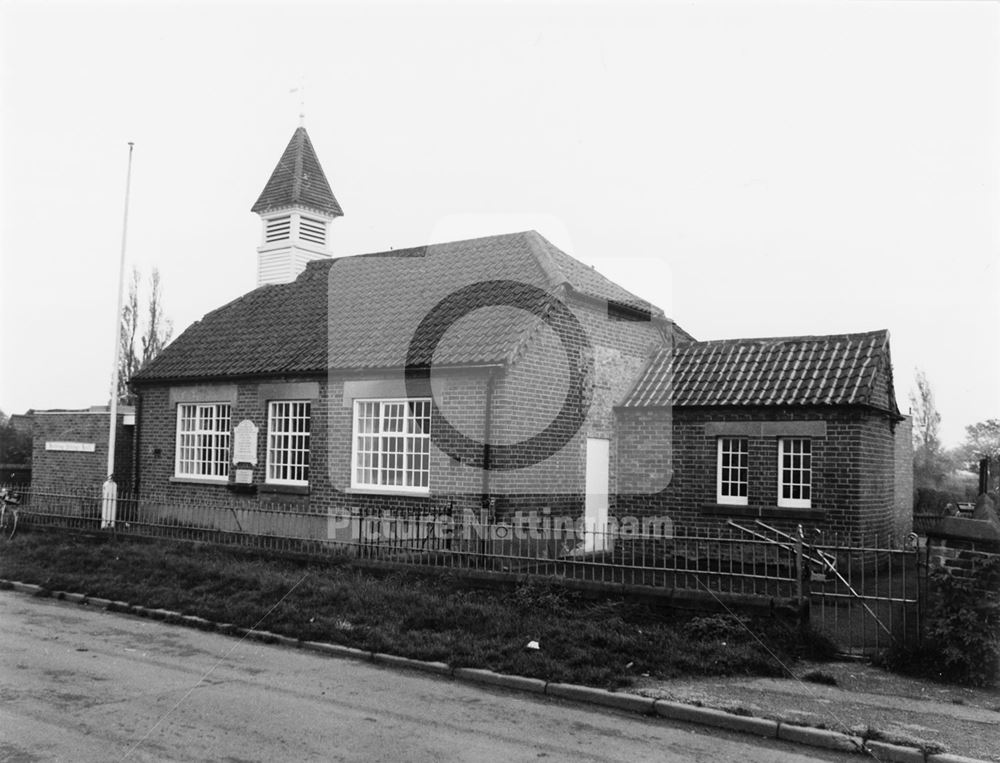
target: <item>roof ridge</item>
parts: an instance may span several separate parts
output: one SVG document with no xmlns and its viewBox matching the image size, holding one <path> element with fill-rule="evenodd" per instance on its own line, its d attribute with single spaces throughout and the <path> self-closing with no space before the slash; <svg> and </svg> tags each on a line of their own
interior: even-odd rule
<svg viewBox="0 0 1000 763">
<path fill-rule="evenodd" d="M 642 310 L 658 318 L 665 318 L 665 313 L 661 308 L 617 283 L 595 267 L 562 250 L 536 231 L 530 231 L 529 235 L 536 238 L 536 243 L 544 253 L 540 266 L 545 267 L 547 262 L 559 275 L 554 277 L 558 282 L 567 284 L 577 294 L 599 299 L 618 306 Z M 586 283 L 586 276 L 597 280 L 598 284 L 602 282 L 621 292 L 618 296 L 602 295 L 600 289 Z M 580 282 L 578 286 L 574 281 L 574 272 L 568 270 L 557 260 L 560 256 L 582 270 L 582 274 L 578 273 L 576 280 Z"/>
<path fill-rule="evenodd" d="M 293 202 L 301 200 L 303 165 L 303 155 L 305 144 L 304 138 L 305 134 L 305 127 L 298 127 L 294 133 L 293 138 L 296 142 L 295 161 L 293 178 L 292 195 Z"/>
<path fill-rule="evenodd" d="M 565 272 L 554 260 L 548 248 L 551 244 L 535 230 L 528 230 L 526 234 L 529 250 L 532 254 L 536 263 L 552 287 L 557 287 L 568 282 Z"/>
<path fill-rule="evenodd" d="M 622 403 L 624 407 L 673 405 L 679 407 L 752 406 L 867 406 L 898 416 L 892 381 L 888 330 L 794 338 L 790 341 L 719 340 L 690 343 L 677 348 L 669 357 L 662 351 L 649 361 L 639 383 Z"/>
<path fill-rule="evenodd" d="M 888 333 L 888 329 L 883 328 L 860 332 L 846 332 L 833 334 L 807 335 L 797 335 L 762 337 L 743 337 L 703 340 L 693 340 L 683 346 L 690 347 L 694 345 L 727 344 L 758 342 L 769 342 L 774 343 L 798 341 L 829 341 L 839 339 L 870 337 Z"/>
<path fill-rule="evenodd" d="M 518 237 L 535 231 L 519 231 L 515 232 L 491 234 L 483 236 L 432 243 L 401 247 L 375 251 L 361 252 L 343 257 L 372 257 L 382 255 L 398 255 L 402 252 L 420 249 L 431 249 L 435 247 L 453 246 L 461 244 L 469 244 L 491 240 L 495 240 Z"/>
</svg>

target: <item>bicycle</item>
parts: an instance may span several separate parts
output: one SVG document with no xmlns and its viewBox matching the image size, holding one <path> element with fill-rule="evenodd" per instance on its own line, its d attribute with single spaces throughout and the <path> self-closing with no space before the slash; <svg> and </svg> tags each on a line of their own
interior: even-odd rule
<svg viewBox="0 0 1000 763">
<path fill-rule="evenodd" d="M 19 510 L 20 500 L 18 496 L 6 488 L 0 488 L 0 531 L 5 531 L 8 521 L 8 510 L 13 518 L 11 531 L 8 540 L 12 539 L 16 531 L 19 515 Z"/>
</svg>

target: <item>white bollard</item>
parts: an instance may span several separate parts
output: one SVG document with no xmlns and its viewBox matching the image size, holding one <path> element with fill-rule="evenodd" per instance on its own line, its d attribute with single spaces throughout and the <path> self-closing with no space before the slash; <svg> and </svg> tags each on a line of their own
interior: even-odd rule
<svg viewBox="0 0 1000 763">
<path fill-rule="evenodd" d="M 117 494 L 117 486 L 113 479 L 109 478 L 103 484 L 102 495 L 101 528 L 113 528 L 115 523 L 116 516 Z"/>
</svg>

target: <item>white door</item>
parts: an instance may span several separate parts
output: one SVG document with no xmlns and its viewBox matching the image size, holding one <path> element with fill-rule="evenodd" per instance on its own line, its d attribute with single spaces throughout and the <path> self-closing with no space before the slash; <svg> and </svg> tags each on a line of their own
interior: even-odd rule
<svg viewBox="0 0 1000 763">
<path fill-rule="evenodd" d="M 605 551 L 608 546 L 607 532 L 609 497 L 609 471 L 610 441 L 606 439 L 587 438 L 585 487 L 586 491 L 584 527 L 585 531 L 584 544 L 584 551 Z"/>
</svg>

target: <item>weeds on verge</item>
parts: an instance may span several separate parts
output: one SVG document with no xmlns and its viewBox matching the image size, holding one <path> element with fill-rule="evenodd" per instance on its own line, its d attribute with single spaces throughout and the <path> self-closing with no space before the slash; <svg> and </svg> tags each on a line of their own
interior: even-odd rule
<svg viewBox="0 0 1000 763">
<path fill-rule="evenodd" d="M 645 674 L 654 677 L 749 675 L 779 676 L 798 656 L 819 659 L 830 656 L 821 638 L 778 620 L 717 615 L 695 618 L 673 615 L 647 605 L 613 597 L 590 601 L 552 581 L 532 581 L 506 591 L 473 589 L 457 575 L 380 574 L 342 564 L 310 564 L 231 549 L 164 542 L 149 543 L 132 540 L 103 540 L 30 532 L 5 545 L 0 560 L 0 577 L 180 612 L 242 627 L 254 626 L 269 611 L 259 628 L 305 640 L 328 641 L 371 650 L 552 680 L 618 688 Z M 528 641 L 539 641 L 540 650 L 526 650 Z"/>
<path fill-rule="evenodd" d="M 941 567 L 930 573 L 928 584 L 932 591 L 925 622 L 923 643 L 913 648 L 891 647 L 877 658 L 876 663 L 896 672 L 977 687 L 996 686 L 1000 681 L 1000 556 L 973 566 L 961 577 Z"/>
<path fill-rule="evenodd" d="M 803 681 L 830 686 L 838 686 L 838 682 L 835 677 L 827 673 L 820 671 L 810 671 L 802 676 Z"/>
</svg>

